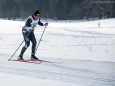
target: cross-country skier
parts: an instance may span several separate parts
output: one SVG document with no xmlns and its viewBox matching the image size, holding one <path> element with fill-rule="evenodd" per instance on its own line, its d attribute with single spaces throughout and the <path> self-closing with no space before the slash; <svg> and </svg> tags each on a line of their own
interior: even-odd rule
<svg viewBox="0 0 115 86">
<path fill-rule="evenodd" d="M 40 20 L 40 16 L 39 18 L 40 14 L 39 10 L 38 10 L 36 11 L 35 11 L 33 15 L 28 17 L 25 24 L 22 28 L 22 33 L 24 38 L 25 44 L 25 45 L 22 49 L 20 54 L 18 58 L 18 60 L 24 60 L 23 57 L 23 55 L 26 50 L 29 46 L 30 44 L 30 40 L 32 43 L 32 49 L 31 56 L 31 60 L 37 60 L 39 59 L 35 56 L 36 44 L 37 43 L 36 40 L 34 33 L 34 28 L 37 26 L 35 25 L 46 26 L 49 24 L 47 23 L 43 24 Z"/>
</svg>

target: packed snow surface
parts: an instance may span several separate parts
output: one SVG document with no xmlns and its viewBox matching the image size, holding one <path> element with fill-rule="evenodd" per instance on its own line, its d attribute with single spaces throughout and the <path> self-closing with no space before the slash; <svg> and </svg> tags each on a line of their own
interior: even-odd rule
<svg viewBox="0 0 115 86">
<path fill-rule="evenodd" d="M 8 60 L 23 40 L 22 32 L 21 31 L 25 21 L 1 20 L 3 19 L 0 20 L 0 85 L 3 86 L 115 86 L 115 23 L 114 25 L 115 20 L 114 18 L 112 19 L 107 19 L 91 21 L 59 21 L 55 22 L 53 21 L 49 21 L 49 25 L 46 29 L 39 47 L 38 48 L 38 52 L 37 50 L 36 56 L 40 59 L 51 61 L 52 63 L 47 62 L 37 63 L 39 64 L 20 62 L 12 61 L 8 61 Z M 40 38 L 43 31 L 44 27 L 40 26 L 37 26 L 34 31 L 36 38 L 37 42 L 38 42 Z M 31 51 L 31 44 L 30 46 L 25 53 L 23 58 L 26 59 L 30 59 Z M 19 54 L 21 50 L 24 45 L 24 43 L 23 43 L 12 59 L 17 59 Z"/>
</svg>

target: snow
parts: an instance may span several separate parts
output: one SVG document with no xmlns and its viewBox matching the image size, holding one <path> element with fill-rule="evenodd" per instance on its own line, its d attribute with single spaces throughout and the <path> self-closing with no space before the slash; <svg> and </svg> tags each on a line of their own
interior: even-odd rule
<svg viewBox="0 0 115 86">
<path fill-rule="evenodd" d="M 67 83 L 58 82 L 60 81 L 50 80 L 40 79 L 34 78 L 30 77 L 32 78 L 24 76 L 12 75 L 14 76 L 10 75 L 12 74 L 0 73 L 0 77 L 1 75 L 0 80 L 2 80 L 2 82 L 0 84 L 3 86 L 26 86 L 24 85 L 31 86 L 39 86 L 37 85 L 44 86 L 57 86 L 55 85 L 60 86 L 66 86 L 68 85 L 71 86 L 69 85 L 74 86 L 76 85 L 66 82 Z M 9 76 L 10 78 L 11 79 L 8 78 Z M 4 79 L 6 80 L 3 80 Z"/>
<path fill-rule="evenodd" d="M 40 85 L 41 86 L 115 86 L 115 32 L 115 26 L 114 24 L 115 20 L 114 18 L 112 19 L 107 19 L 91 21 L 76 21 L 72 22 L 72 21 L 55 22 L 49 21 L 49 23 L 48 27 L 47 27 L 40 45 L 36 54 L 40 59 L 43 59 L 51 61 L 56 63 L 45 63 L 36 64 L 20 62 L 8 61 L 8 60 L 23 40 L 23 37 L 21 31 L 24 24 L 24 21 L 22 21 L 4 20 L 0 19 L 0 85 L 3 86 L 36 86 Z M 45 27 L 37 26 L 35 30 L 36 41 L 37 40 L 38 42 L 41 35 L 44 28 Z M 24 59 L 29 59 L 30 57 L 31 51 L 31 47 L 29 47 L 25 53 L 24 55 Z M 12 59 L 17 59 L 22 47 L 23 47 L 24 43 L 23 44 Z M 100 22 L 100 27 L 99 25 Z"/>
</svg>

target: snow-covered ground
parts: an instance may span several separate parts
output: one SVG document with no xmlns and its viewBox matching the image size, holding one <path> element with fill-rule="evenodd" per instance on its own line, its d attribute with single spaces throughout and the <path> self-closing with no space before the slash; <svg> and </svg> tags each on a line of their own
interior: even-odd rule
<svg viewBox="0 0 115 86">
<path fill-rule="evenodd" d="M 36 64 L 20 62 L 8 61 L 8 60 L 23 40 L 23 37 L 21 32 L 22 28 L 20 28 L 24 25 L 24 21 L 16 21 L 2 20 L 1 18 L 0 23 L 0 85 L 3 86 L 26 86 L 24 85 L 31 86 L 115 86 L 115 23 L 114 25 L 115 19 L 108 19 L 92 21 L 83 21 L 69 22 L 65 21 L 61 22 L 49 22 L 49 26 L 47 27 L 40 45 L 36 54 L 40 59 L 43 59 L 48 60 L 54 62 L 58 62 L 56 63 L 46 63 Z M 44 27 L 40 26 L 36 27 L 35 33 L 37 41 L 39 41 L 39 39 L 42 33 Z M 24 55 L 24 59 L 28 59 L 30 58 L 31 50 L 31 46 L 30 46 Z M 12 59 L 17 59 L 22 47 L 20 48 Z"/>
</svg>

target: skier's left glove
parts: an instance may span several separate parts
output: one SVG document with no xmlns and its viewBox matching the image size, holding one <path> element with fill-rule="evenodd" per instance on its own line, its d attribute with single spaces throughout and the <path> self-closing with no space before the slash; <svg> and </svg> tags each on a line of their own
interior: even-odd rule
<svg viewBox="0 0 115 86">
<path fill-rule="evenodd" d="M 34 24 L 33 23 L 32 28 L 35 28 L 37 25 L 38 24 Z"/>
<path fill-rule="evenodd" d="M 48 23 L 46 23 L 42 26 L 48 26 Z"/>
</svg>

